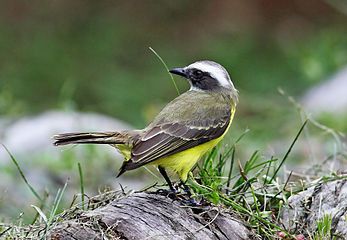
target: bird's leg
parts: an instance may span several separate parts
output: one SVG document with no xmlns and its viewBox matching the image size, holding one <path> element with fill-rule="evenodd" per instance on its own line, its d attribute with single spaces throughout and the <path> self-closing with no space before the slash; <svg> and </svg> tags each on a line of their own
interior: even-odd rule
<svg viewBox="0 0 347 240">
<path fill-rule="evenodd" d="M 161 174 L 162 175 L 169 186 L 170 190 L 174 193 L 176 193 L 176 191 L 173 186 L 164 168 L 160 166 L 158 166 L 158 169 Z"/>
<path fill-rule="evenodd" d="M 191 192 L 189 188 L 185 183 L 186 182 L 181 181 L 180 185 L 182 186 L 184 191 L 188 196 L 190 198 L 192 196 Z"/>
</svg>

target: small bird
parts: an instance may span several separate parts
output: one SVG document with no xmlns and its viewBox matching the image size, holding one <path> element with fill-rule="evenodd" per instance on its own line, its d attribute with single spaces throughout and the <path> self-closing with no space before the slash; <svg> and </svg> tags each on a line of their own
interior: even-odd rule
<svg viewBox="0 0 347 240">
<path fill-rule="evenodd" d="M 81 144 L 108 144 L 116 148 L 123 155 L 125 159 L 117 177 L 128 171 L 149 164 L 156 165 L 172 191 L 175 190 L 167 174 L 167 169 L 177 173 L 182 183 L 186 182 L 189 173 L 201 157 L 218 143 L 225 135 L 229 128 L 233 118 L 238 100 L 238 92 L 235 88 L 228 73 L 224 67 L 214 61 L 196 61 L 184 68 L 174 68 L 168 72 L 175 74 L 187 79 L 190 85 L 190 89 L 168 103 L 147 127 L 141 130 L 129 130 L 116 132 L 65 133 L 54 136 L 54 145 Z"/>
</svg>

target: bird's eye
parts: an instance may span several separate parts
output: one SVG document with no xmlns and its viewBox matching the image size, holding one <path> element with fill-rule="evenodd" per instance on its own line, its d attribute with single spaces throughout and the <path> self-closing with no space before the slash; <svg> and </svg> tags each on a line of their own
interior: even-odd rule
<svg viewBox="0 0 347 240">
<path fill-rule="evenodd" d="M 194 76 L 197 78 L 201 78 L 203 76 L 203 72 L 199 70 L 195 70 L 194 72 Z"/>
</svg>

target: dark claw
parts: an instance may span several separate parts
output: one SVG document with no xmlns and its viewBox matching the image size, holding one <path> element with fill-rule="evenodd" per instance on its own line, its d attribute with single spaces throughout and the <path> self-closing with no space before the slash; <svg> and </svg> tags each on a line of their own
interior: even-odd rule
<svg viewBox="0 0 347 240">
<path fill-rule="evenodd" d="M 188 199 L 183 199 L 180 201 L 183 205 L 195 207 L 202 206 L 202 205 L 195 200 L 196 199 L 190 198 Z"/>
<path fill-rule="evenodd" d="M 178 199 L 177 195 L 177 191 L 173 190 L 175 191 L 171 190 L 163 189 L 158 189 L 155 193 L 163 196 L 168 197 L 171 199 L 176 200 Z"/>
<path fill-rule="evenodd" d="M 180 181 L 179 188 L 180 186 L 182 190 L 183 188 L 183 191 L 187 194 L 190 199 L 192 195 L 190 189 L 189 188 L 185 183 L 181 182 Z"/>
</svg>

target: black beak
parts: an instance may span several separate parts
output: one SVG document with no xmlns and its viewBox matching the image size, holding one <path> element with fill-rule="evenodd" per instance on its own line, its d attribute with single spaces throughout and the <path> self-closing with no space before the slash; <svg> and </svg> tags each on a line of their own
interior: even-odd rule
<svg viewBox="0 0 347 240">
<path fill-rule="evenodd" d="M 184 68 L 176 68 L 172 69 L 169 71 L 170 73 L 178 75 L 183 77 L 187 77 L 186 70 L 185 72 Z"/>
</svg>

